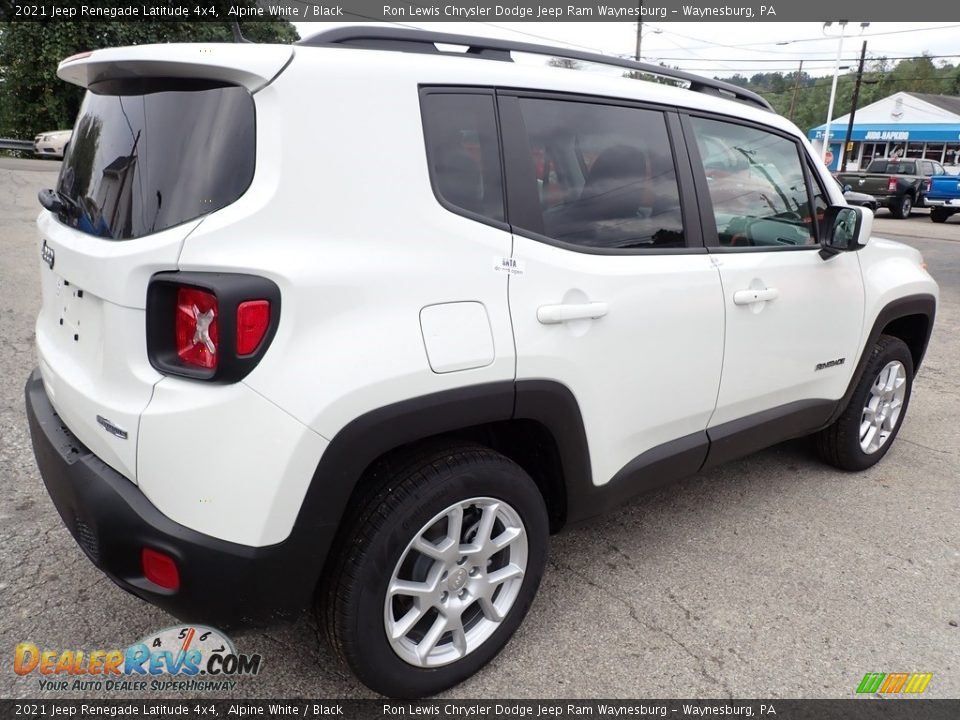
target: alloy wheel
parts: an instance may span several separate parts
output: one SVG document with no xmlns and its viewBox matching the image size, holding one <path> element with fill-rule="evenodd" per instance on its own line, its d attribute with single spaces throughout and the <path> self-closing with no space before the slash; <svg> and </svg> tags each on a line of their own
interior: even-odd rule
<svg viewBox="0 0 960 720">
<path fill-rule="evenodd" d="M 504 501 L 486 497 L 477 497 L 454 504 L 435 516 L 420 529 L 401 555 L 388 584 L 384 606 L 384 621 L 387 637 L 394 652 L 407 663 L 421 667 L 435 667 L 455 662 L 475 650 L 494 634 L 508 614 L 520 592 L 527 566 L 528 546 L 526 530 L 519 514 Z"/>
<path fill-rule="evenodd" d="M 880 371 L 871 387 L 861 416 L 860 433 L 860 446 L 864 453 L 873 454 L 885 445 L 895 429 L 903 407 L 907 386 L 906 369 L 901 361 L 895 360 L 890 362 Z"/>
</svg>

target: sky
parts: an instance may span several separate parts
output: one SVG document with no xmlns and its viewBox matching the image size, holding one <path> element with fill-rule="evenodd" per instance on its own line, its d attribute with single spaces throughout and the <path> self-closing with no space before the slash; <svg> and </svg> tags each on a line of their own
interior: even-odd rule
<svg viewBox="0 0 960 720">
<path fill-rule="evenodd" d="M 642 54 L 645 61 L 661 62 L 703 75 L 726 77 L 739 73 L 748 77 L 757 72 L 794 72 L 803 59 L 803 70 L 814 76 L 832 75 L 839 45 L 840 28 L 836 24 L 827 28 L 816 22 L 693 22 L 643 23 Z M 487 36 L 542 44 L 559 45 L 592 52 L 632 57 L 635 51 L 637 24 L 628 22 L 506 22 L 422 23 L 409 22 L 403 24 L 429 30 Z M 916 56 L 926 52 L 953 64 L 960 64 L 960 24 L 936 23 L 873 23 L 862 29 L 859 22 L 851 22 L 846 26 L 840 65 L 855 67 L 863 40 L 867 41 L 867 58 Z M 357 23 L 320 23 L 294 22 L 302 38 L 332 27 Z"/>
</svg>

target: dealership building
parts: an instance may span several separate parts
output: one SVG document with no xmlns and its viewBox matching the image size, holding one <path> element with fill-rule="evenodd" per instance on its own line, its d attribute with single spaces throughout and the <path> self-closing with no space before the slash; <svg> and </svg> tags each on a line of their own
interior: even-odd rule
<svg viewBox="0 0 960 720">
<path fill-rule="evenodd" d="M 847 170 L 853 170 L 866 167 L 872 159 L 889 157 L 895 155 L 905 158 L 934 160 L 941 163 L 950 174 L 960 174 L 960 97 L 906 92 L 899 92 L 856 111 L 848 154 Z M 831 124 L 828 164 L 831 170 L 838 170 L 842 144 L 846 141 L 849 119 L 849 113 L 834 120 Z M 826 124 L 810 129 L 808 136 L 816 149 L 822 150 Z"/>
</svg>

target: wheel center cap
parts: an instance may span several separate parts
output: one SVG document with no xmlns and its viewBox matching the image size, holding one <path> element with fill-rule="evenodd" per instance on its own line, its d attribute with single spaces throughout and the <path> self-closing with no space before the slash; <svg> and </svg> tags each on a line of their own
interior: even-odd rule
<svg viewBox="0 0 960 720">
<path fill-rule="evenodd" d="M 461 590 L 466 583 L 468 577 L 468 573 L 465 569 L 461 567 L 452 572 L 449 577 L 448 583 L 449 589 L 455 592 Z"/>
</svg>

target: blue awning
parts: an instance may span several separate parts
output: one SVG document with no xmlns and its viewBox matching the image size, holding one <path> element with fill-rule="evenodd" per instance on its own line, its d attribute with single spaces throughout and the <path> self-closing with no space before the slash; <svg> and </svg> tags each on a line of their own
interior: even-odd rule
<svg viewBox="0 0 960 720">
<path fill-rule="evenodd" d="M 960 143 L 960 124 L 955 123 L 947 124 L 854 124 L 851 140 L 859 142 L 937 142 Z M 841 142 L 846 138 L 847 126 L 831 123 L 831 142 Z M 822 141 L 826 124 L 813 128 L 808 133 L 808 139 Z"/>
</svg>

